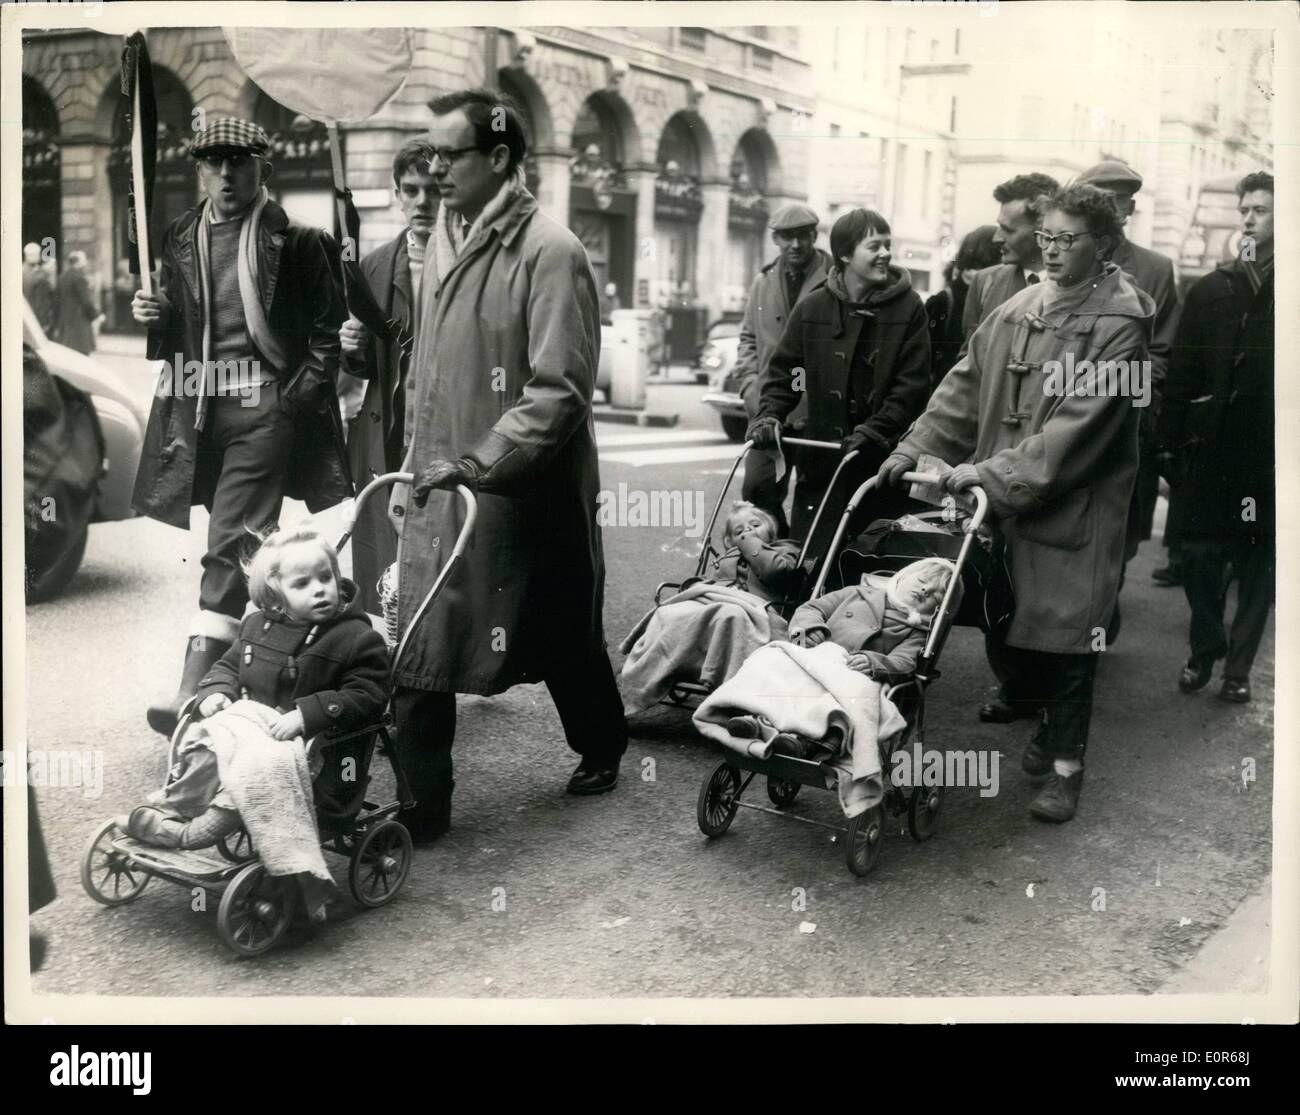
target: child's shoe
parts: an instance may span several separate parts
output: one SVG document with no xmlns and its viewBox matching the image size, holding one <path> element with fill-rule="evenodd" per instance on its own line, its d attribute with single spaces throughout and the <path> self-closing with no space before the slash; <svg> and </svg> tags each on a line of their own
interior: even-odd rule
<svg viewBox="0 0 1300 1115">
<path fill-rule="evenodd" d="M 140 806 L 131 811 L 125 827 L 128 834 L 144 843 L 157 847 L 176 848 L 180 846 L 184 826 L 182 822 L 168 816 L 159 809 L 149 806 Z"/>
</svg>

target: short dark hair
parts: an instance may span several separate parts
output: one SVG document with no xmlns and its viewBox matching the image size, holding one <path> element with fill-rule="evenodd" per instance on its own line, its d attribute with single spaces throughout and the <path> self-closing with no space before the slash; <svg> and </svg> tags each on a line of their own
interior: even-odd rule
<svg viewBox="0 0 1300 1115">
<path fill-rule="evenodd" d="M 1026 201 L 1025 214 L 1040 219 L 1047 208 L 1043 203 L 1046 197 L 1060 190 L 1060 184 L 1053 178 L 1045 174 L 1035 172 L 1023 175 L 1018 175 L 996 186 L 993 192 L 994 199 L 1000 204 L 1021 200 Z"/>
<path fill-rule="evenodd" d="M 1247 192 L 1260 191 L 1274 192 L 1274 178 L 1272 174 L 1262 171 L 1257 171 L 1247 175 L 1236 185 L 1236 193 L 1239 201 Z"/>
<path fill-rule="evenodd" d="M 1000 251 L 992 239 L 997 230 L 996 225 L 985 225 L 968 232 L 961 242 L 955 261 L 957 270 L 981 269 L 995 265 L 1000 261 Z"/>
<path fill-rule="evenodd" d="M 1123 222 L 1112 195 L 1108 192 L 1090 184 L 1077 182 L 1058 189 L 1043 204 L 1043 212 L 1054 211 L 1083 219 L 1087 230 L 1095 237 L 1110 237 L 1113 241 L 1122 235 Z"/>
<path fill-rule="evenodd" d="M 430 100 L 427 105 L 435 116 L 443 116 L 458 110 L 462 110 L 475 129 L 476 143 L 480 151 L 488 152 L 500 145 L 505 145 L 509 152 L 508 171 L 513 171 L 524 159 L 527 149 L 526 133 L 521 111 L 513 99 L 501 92 L 479 87 L 440 95 Z"/>
<path fill-rule="evenodd" d="M 837 265 L 841 259 L 852 255 L 858 245 L 864 238 L 873 233 L 891 235 L 891 229 L 886 219 L 876 211 L 863 208 L 856 208 L 843 214 L 835 221 L 830 234 L 831 253 Z"/>
<path fill-rule="evenodd" d="M 431 174 L 431 164 L 434 152 L 434 146 L 426 136 L 418 136 L 407 140 L 400 146 L 393 160 L 392 173 L 394 184 L 399 186 L 402 176 L 412 169 L 426 176 Z"/>
</svg>

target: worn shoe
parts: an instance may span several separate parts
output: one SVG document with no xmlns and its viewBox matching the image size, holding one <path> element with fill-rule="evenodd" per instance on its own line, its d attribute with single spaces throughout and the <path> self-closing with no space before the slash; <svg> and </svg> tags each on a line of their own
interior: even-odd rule
<svg viewBox="0 0 1300 1115">
<path fill-rule="evenodd" d="M 978 714 L 980 722 L 1004 724 L 1030 718 L 1034 710 L 1011 704 L 999 699 L 980 706 Z"/>
<path fill-rule="evenodd" d="M 1025 773 L 1034 777 L 1039 777 L 1049 774 L 1053 768 L 1053 758 L 1039 746 L 1039 735 L 1037 731 L 1027 744 L 1022 757 L 1022 768 Z"/>
<path fill-rule="evenodd" d="M 1180 673 L 1178 684 L 1180 691 L 1188 693 L 1200 690 L 1210 681 L 1213 671 L 1214 660 L 1202 662 L 1190 658 Z"/>
<path fill-rule="evenodd" d="M 1038 819 L 1055 823 L 1062 823 L 1071 820 L 1077 809 L 1083 778 L 1083 770 L 1065 777 L 1053 772 L 1034 801 L 1030 805 L 1030 813 Z"/>
<path fill-rule="evenodd" d="M 1183 574 L 1181 564 L 1171 563 L 1167 566 L 1154 570 L 1152 574 L 1152 579 L 1155 584 L 1166 587 L 1173 587 L 1183 585 Z"/>
<path fill-rule="evenodd" d="M 616 785 L 618 780 L 618 767 L 598 768 L 590 768 L 580 765 L 574 772 L 566 787 L 566 792 L 573 795 L 586 796 L 601 794 L 611 791 Z"/>
<path fill-rule="evenodd" d="M 1249 678 L 1233 678 L 1225 677 L 1217 695 L 1220 700 L 1232 703 L 1248 703 L 1251 699 L 1251 690 Z"/>
<path fill-rule="evenodd" d="M 727 724 L 727 730 L 730 735 L 739 739 L 759 739 L 761 734 L 757 718 L 751 715 L 732 717 Z"/>
</svg>

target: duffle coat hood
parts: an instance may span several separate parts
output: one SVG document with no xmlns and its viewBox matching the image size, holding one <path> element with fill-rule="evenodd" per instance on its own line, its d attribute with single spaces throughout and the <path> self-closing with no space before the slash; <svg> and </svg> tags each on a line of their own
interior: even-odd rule
<svg viewBox="0 0 1300 1115">
<path fill-rule="evenodd" d="M 970 338 L 967 351 L 940 384 L 925 411 L 898 446 L 913 459 L 929 453 L 952 465 L 974 461 L 991 510 L 1005 532 L 1017 609 L 1006 639 L 1009 645 L 1060 653 L 1090 653 L 1110 617 L 1122 568 L 1127 511 L 1137 467 L 1139 406 L 1125 393 L 1096 394 L 1097 376 L 1078 375 L 1069 394 L 1067 379 L 1051 379 L 1047 361 L 1111 361 L 1144 361 L 1155 311 L 1154 300 L 1110 262 L 1096 280 L 1062 291 L 1049 307 L 1047 284 L 1029 286 L 990 313 Z"/>
</svg>

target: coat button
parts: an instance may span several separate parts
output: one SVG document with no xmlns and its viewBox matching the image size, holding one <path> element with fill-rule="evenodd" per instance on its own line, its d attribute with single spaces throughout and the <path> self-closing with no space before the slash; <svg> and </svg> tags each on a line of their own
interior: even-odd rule
<svg viewBox="0 0 1300 1115">
<path fill-rule="evenodd" d="M 330 702 L 326 707 L 326 712 L 333 716 L 337 716 L 341 711 L 341 706 L 336 702 Z"/>
<path fill-rule="evenodd" d="M 431 541 L 431 548 L 438 548 L 440 544 L 440 537 L 434 537 Z"/>
<path fill-rule="evenodd" d="M 267 631 L 271 628 L 271 624 L 269 620 L 264 622 L 263 631 Z"/>
</svg>

